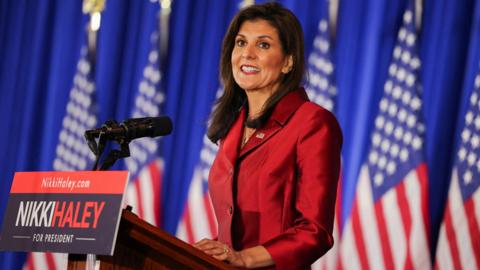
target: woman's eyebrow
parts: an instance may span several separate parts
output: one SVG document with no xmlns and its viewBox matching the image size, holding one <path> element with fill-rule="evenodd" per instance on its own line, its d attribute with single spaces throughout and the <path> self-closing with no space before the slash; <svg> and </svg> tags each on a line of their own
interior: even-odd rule
<svg viewBox="0 0 480 270">
<path fill-rule="evenodd" d="M 273 38 L 271 36 L 267 35 L 261 35 L 257 37 L 260 39 L 265 38 L 273 40 Z"/>
<path fill-rule="evenodd" d="M 267 35 L 261 35 L 256 37 L 259 39 L 263 39 L 264 38 L 273 40 L 273 38 L 271 36 Z M 245 38 L 246 36 L 242 34 L 238 33 L 240 34 L 237 34 L 237 37 L 240 37 Z"/>
</svg>

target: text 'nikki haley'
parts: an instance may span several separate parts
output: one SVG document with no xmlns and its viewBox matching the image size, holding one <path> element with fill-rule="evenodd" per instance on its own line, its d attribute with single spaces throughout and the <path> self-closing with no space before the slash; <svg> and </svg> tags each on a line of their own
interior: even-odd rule
<svg viewBox="0 0 480 270">
<path fill-rule="evenodd" d="M 76 201 L 21 201 L 18 209 L 15 226 L 28 227 L 48 227 L 71 228 L 96 228 L 97 224 L 105 205 L 105 201 L 88 201 L 84 202 Z"/>
</svg>

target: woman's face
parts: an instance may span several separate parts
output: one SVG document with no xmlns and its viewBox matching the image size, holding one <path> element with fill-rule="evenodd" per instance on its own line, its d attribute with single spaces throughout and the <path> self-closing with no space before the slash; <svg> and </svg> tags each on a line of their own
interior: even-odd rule
<svg viewBox="0 0 480 270">
<path fill-rule="evenodd" d="M 278 88 L 282 74 L 287 74 L 290 70 L 293 62 L 291 56 L 285 56 L 283 52 L 281 43 L 276 29 L 264 20 L 256 20 L 254 21 L 245 21 L 241 26 L 235 40 L 235 44 L 231 56 L 232 70 L 235 81 L 242 89 L 249 91 L 265 91 L 272 93 Z"/>
</svg>

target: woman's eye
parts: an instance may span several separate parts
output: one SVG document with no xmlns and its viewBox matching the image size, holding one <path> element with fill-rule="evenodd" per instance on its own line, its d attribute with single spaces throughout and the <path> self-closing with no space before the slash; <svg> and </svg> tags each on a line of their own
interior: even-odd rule
<svg viewBox="0 0 480 270">
<path fill-rule="evenodd" d="M 239 47 L 243 47 L 246 43 L 244 40 L 240 39 L 236 40 L 236 45 Z"/>
<path fill-rule="evenodd" d="M 268 49 L 270 48 L 270 44 L 266 42 L 260 42 L 258 46 L 263 49 Z"/>
</svg>

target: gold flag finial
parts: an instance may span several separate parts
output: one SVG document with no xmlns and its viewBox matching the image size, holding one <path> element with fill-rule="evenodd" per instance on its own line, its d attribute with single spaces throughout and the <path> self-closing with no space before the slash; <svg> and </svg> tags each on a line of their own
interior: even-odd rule
<svg viewBox="0 0 480 270">
<path fill-rule="evenodd" d="M 240 4 L 240 8 L 242 8 L 255 4 L 255 0 L 243 0 Z"/>
<path fill-rule="evenodd" d="M 92 15 L 94 13 L 99 13 L 103 11 L 105 7 L 105 0 L 84 0 L 83 3 L 82 9 L 83 13 Z"/>
</svg>

